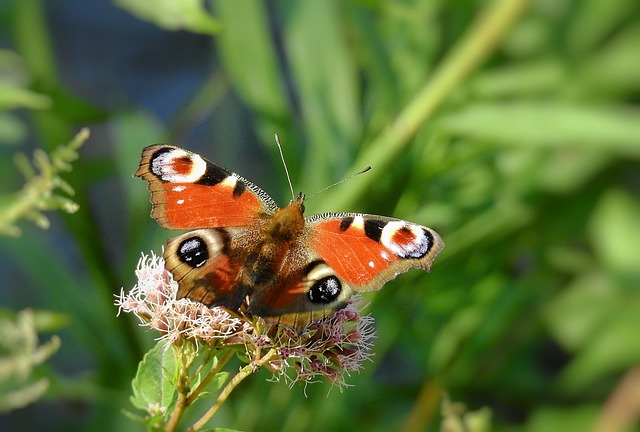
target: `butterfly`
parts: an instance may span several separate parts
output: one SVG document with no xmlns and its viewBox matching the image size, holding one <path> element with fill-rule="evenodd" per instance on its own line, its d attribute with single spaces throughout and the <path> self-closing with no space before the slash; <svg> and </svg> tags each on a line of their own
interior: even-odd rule
<svg viewBox="0 0 640 432">
<path fill-rule="evenodd" d="M 146 180 L 151 193 L 152 217 L 165 229 L 192 230 L 167 241 L 164 251 L 165 267 L 179 284 L 177 298 L 188 298 L 211 307 L 220 306 L 237 311 L 248 299 L 247 312 L 270 321 L 300 329 L 345 307 L 353 293 L 379 289 L 385 283 L 411 268 L 429 270 L 432 262 L 444 245 L 439 235 L 430 228 L 394 218 L 356 213 L 323 213 L 304 218 L 304 195 L 298 194 L 285 208 L 279 208 L 271 197 L 257 186 L 237 174 L 194 153 L 175 146 L 160 144 L 143 148 L 140 164 L 135 176 Z"/>
</svg>

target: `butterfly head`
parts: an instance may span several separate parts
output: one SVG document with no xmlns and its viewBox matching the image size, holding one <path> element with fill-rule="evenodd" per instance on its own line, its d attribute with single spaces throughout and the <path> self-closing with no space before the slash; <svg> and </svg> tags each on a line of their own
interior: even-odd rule
<svg viewBox="0 0 640 432">
<path fill-rule="evenodd" d="M 305 210 L 305 208 L 304 203 L 306 199 L 306 196 L 301 192 L 290 201 L 289 206 L 298 206 L 301 210 L 303 214 Z"/>
</svg>

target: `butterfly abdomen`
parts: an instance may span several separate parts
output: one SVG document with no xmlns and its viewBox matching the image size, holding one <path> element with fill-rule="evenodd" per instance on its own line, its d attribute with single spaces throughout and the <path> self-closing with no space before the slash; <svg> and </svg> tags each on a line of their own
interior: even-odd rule
<svg viewBox="0 0 640 432">
<path fill-rule="evenodd" d="M 280 210 L 264 221 L 262 235 L 257 237 L 263 241 L 254 244 L 253 259 L 248 260 L 247 270 L 255 286 L 265 285 L 271 282 L 281 270 L 294 241 L 299 239 L 304 227 L 304 220 L 301 203 L 295 202 Z"/>
<path fill-rule="evenodd" d="M 287 245 L 281 243 L 267 242 L 262 244 L 256 252 L 252 254 L 254 258 L 247 261 L 247 270 L 253 286 L 260 286 L 268 284 L 275 278 L 283 263 L 287 255 L 289 248 Z"/>
</svg>

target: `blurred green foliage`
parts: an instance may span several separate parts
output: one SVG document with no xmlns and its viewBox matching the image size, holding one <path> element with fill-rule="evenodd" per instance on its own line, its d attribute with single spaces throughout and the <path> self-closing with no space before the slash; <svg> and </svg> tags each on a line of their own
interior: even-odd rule
<svg viewBox="0 0 640 432">
<path fill-rule="evenodd" d="M 373 171 L 308 201 L 308 213 L 347 210 L 392 215 L 437 228 L 447 245 L 429 275 L 411 271 L 369 296 L 378 331 L 375 361 L 340 394 L 321 384 L 290 389 L 257 376 L 241 386 L 215 422 L 241 430 L 437 430 L 461 412 L 458 405 L 443 423 L 438 408 L 445 392 L 496 431 L 586 430 L 624 413 L 602 408 L 614 397 L 637 398 L 638 384 L 630 394 L 620 394 L 622 377 L 640 363 L 640 255 L 635 248 L 640 242 L 640 109 L 640 3 L 634 0 L 368 1 L 363 0 L 195 1 L 158 2 L 153 14 L 138 1 L 117 1 L 117 5 L 164 28 L 211 34 L 215 44 L 210 76 L 169 121 L 162 121 L 138 104 L 114 109 L 97 108 L 71 92 L 60 76 L 42 0 L 11 1 L 0 9 L 0 18 L 11 23 L 11 51 L 0 51 L 0 141 L 16 145 L 32 135 L 47 151 L 70 139 L 80 126 L 91 125 L 95 134 L 65 180 L 75 189 L 79 212 L 53 221 L 59 235 L 51 236 L 26 226 L 21 238 L 0 240 L 0 252 L 16 276 L 7 278 L 11 293 L 32 285 L 39 307 L 65 314 L 72 322 L 62 334 L 61 362 L 45 373 L 53 382 L 44 401 L 27 410 L 74 403 L 82 408 L 81 425 L 60 414 L 46 425 L 107 430 L 136 430 L 119 411 L 130 408 L 131 377 L 154 335 L 142 333 L 133 322 L 116 317 L 112 293 L 133 284 L 132 275 L 139 251 L 159 248 L 172 233 L 161 231 L 149 217 L 148 195 L 144 183 L 132 180 L 142 146 L 161 141 L 175 142 L 232 92 L 250 116 L 240 116 L 236 107 L 216 110 L 221 125 L 204 155 L 262 185 L 284 204 L 287 190 L 272 134 L 279 133 L 296 188 L 311 193 L 371 163 Z M 108 204 L 110 218 L 100 217 L 95 189 L 108 184 L 118 185 L 118 201 Z M 250 127 L 268 160 L 250 158 L 238 148 Z M 8 191 L 18 189 L 17 171 L 11 163 L 0 159 L 0 175 Z M 9 421 L 36 422 L 17 413 Z M 268 163 L 269 175 L 258 178 L 263 165 Z M 637 426 L 638 406 L 628 419 Z"/>
<path fill-rule="evenodd" d="M 47 211 L 60 210 L 70 213 L 75 213 L 78 209 L 78 205 L 70 199 L 57 193 L 58 188 L 69 195 L 73 195 L 74 189 L 58 175 L 62 171 L 71 171 L 70 162 L 78 158 L 77 149 L 89 138 L 89 129 L 83 129 L 68 144 L 59 146 L 49 155 L 41 150 L 34 152 L 33 163 L 23 154 L 17 154 L 14 159 L 17 167 L 22 173 L 26 181 L 25 185 L 16 193 L 0 195 L 0 235 L 9 235 L 20 236 L 20 230 L 16 224 L 19 219 L 29 219 L 41 228 L 48 229 L 50 222 L 43 212 Z"/>
<path fill-rule="evenodd" d="M 60 348 L 60 339 L 54 336 L 51 340 L 40 346 L 38 342 L 37 323 L 43 320 L 36 317 L 41 313 L 26 309 L 13 316 L 5 310 L 0 318 L 0 412 L 6 412 L 13 409 L 22 408 L 40 398 L 49 386 L 49 380 L 45 377 L 36 377 L 33 370 L 55 353 Z"/>
</svg>

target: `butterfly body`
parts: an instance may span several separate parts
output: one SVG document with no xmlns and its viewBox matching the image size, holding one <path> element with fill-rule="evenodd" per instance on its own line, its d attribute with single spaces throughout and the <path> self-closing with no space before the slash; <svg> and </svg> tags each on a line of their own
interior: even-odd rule
<svg viewBox="0 0 640 432">
<path fill-rule="evenodd" d="M 344 307 L 354 292 L 377 289 L 401 272 L 413 267 L 429 270 L 431 263 L 443 246 L 443 242 L 435 231 L 423 226 L 392 218 L 354 213 L 327 213 L 304 217 L 304 197 L 299 195 L 286 207 L 278 208 L 274 201 L 258 187 L 238 175 L 191 152 L 170 145 L 154 145 L 143 149 L 140 165 L 135 175 L 148 181 L 153 205 L 152 215 L 164 228 L 192 230 L 168 241 L 164 252 L 165 266 L 179 283 L 178 298 L 186 297 L 209 306 L 222 306 L 236 310 L 248 298 L 248 312 L 266 319 L 299 328 Z"/>
</svg>

